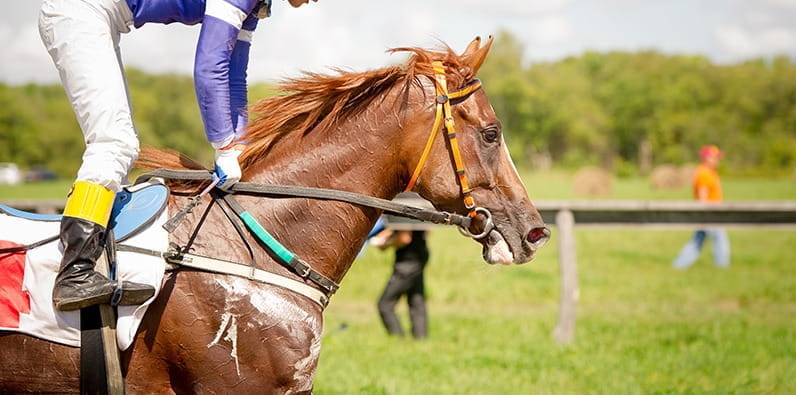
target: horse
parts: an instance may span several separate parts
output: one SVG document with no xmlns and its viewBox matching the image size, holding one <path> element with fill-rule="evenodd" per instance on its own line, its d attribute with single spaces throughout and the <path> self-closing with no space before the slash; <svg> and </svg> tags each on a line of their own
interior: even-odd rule
<svg viewBox="0 0 796 395">
<path fill-rule="evenodd" d="M 509 155 L 498 118 L 475 77 L 491 46 L 492 38 L 483 43 L 476 37 L 460 55 L 446 45 L 433 49 L 406 47 L 390 50 L 410 55 L 403 64 L 362 72 L 336 70 L 327 74 L 309 73 L 280 83 L 281 94 L 254 103 L 241 160 L 245 182 L 320 187 L 388 199 L 409 188 L 432 203 L 436 209 L 468 216 L 472 221 L 465 231 L 483 245 L 483 259 L 490 264 L 521 264 L 530 260 L 551 234 L 533 205 Z M 122 353 L 122 370 L 128 393 L 311 393 L 321 345 L 323 307 L 304 296 L 284 288 L 239 277 L 187 268 L 167 272 L 161 291 L 147 311 L 132 345 Z M 265 199 L 259 196 L 239 195 L 237 200 L 277 239 L 320 274 L 340 284 L 381 213 L 380 209 L 327 199 L 297 198 Z M 79 388 L 79 349 L 19 334 L 0 335 L 0 392 L 77 392 Z M 241 238 L 220 208 L 205 209 L 212 201 L 207 194 L 168 238 L 181 246 L 191 239 L 192 253 L 246 263 L 253 257 L 257 268 L 318 287 L 280 264 L 264 249 L 247 250 L 247 243 L 256 244 L 250 233 Z M 177 152 L 150 148 L 142 152 L 138 162 L 149 168 L 197 169 L 202 167 Z M 170 214 L 178 211 L 206 184 L 172 180 L 168 208 Z M 447 138 L 434 136 L 447 131 Z"/>
</svg>

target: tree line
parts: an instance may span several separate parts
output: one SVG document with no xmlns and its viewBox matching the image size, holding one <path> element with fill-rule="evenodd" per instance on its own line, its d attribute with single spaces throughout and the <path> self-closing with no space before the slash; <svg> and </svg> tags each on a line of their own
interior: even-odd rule
<svg viewBox="0 0 796 395">
<path fill-rule="evenodd" d="M 726 153 L 724 165 L 731 173 L 790 174 L 796 164 L 796 65 L 789 58 L 759 59 L 728 65 L 714 64 L 705 57 L 692 55 L 670 55 L 652 51 L 624 52 L 588 52 L 558 61 L 526 64 L 523 60 L 523 44 L 510 34 L 503 32 L 498 35 L 479 76 L 501 122 L 515 161 L 521 167 L 543 169 L 551 167 L 575 168 L 585 165 L 599 165 L 620 175 L 633 175 L 646 172 L 653 166 L 666 163 L 679 164 L 695 161 L 698 148 L 705 144 L 718 144 Z M 0 84 L 0 162 L 15 162 L 23 167 L 45 167 L 66 178 L 74 177 L 83 151 L 82 135 L 62 87 L 58 84 L 12 86 Z M 136 125 L 142 144 L 176 149 L 209 164 L 213 153 L 205 141 L 190 75 L 155 75 L 128 68 L 127 74 Z M 249 88 L 252 101 L 274 93 L 267 83 Z"/>
<path fill-rule="evenodd" d="M 765 174 L 790 173 L 796 164 L 796 64 L 789 58 L 757 59 L 729 65 L 714 64 L 702 55 L 668 55 L 653 51 L 623 52 L 588 52 L 558 61 L 523 66 L 523 45 L 509 33 L 500 33 L 480 74 L 494 107 L 502 122 L 516 161 L 538 167 L 553 164 L 564 167 L 599 165 L 621 175 L 647 171 L 652 166 L 665 163 L 678 164 L 696 161 L 696 151 L 704 144 L 716 144 L 725 151 L 725 167 L 732 172 Z"/>
</svg>

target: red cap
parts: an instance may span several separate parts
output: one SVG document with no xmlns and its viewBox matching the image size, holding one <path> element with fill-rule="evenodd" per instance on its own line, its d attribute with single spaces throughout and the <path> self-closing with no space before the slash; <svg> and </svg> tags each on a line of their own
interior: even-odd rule
<svg viewBox="0 0 796 395">
<path fill-rule="evenodd" d="M 702 147 L 699 151 L 700 158 L 705 158 L 712 157 L 719 158 L 723 156 L 723 152 L 715 145 L 708 145 Z"/>
</svg>

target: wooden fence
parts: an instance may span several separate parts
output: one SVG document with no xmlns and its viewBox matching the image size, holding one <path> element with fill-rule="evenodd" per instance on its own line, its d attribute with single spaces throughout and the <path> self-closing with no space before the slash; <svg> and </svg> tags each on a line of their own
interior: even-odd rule
<svg viewBox="0 0 796 395">
<path fill-rule="evenodd" d="M 554 338 L 565 345 L 571 343 L 574 338 L 577 302 L 579 294 L 577 271 L 576 246 L 574 231 L 576 226 L 670 228 L 695 228 L 715 226 L 730 227 L 773 227 L 789 229 L 796 229 L 796 202 L 735 202 L 716 204 L 706 204 L 694 201 L 592 201 L 539 201 L 534 204 L 548 225 L 556 225 L 557 231 L 553 232 L 553 238 L 557 240 L 559 252 L 560 288 L 560 300 L 558 322 L 554 331 Z M 388 221 L 393 227 L 406 229 L 419 226 L 408 220 L 388 216 Z M 403 197 L 404 203 L 418 205 L 424 201 L 411 197 Z"/>
<path fill-rule="evenodd" d="M 734 202 L 715 204 L 707 204 L 691 201 L 592 201 L 539 201 L 534 203 L 546 222 L 557 227 L 552 237 L 558 241 L 560 276 L 560 302 L 558 322 L 553 335 L 560 343 L 570 344 L 574 338 L 577 301 L 579 293 L 577 275 L 576 245 L 574 234 L 575 227 L 588 226 L 608 226 L 672 228 L 695 228 L 711 226 L 734 227 L 773 227 L 796 230 L 796 202 Z M 0 203 L 22 210 L 48 214 L 59 213 L 63 210 L 64 200 L 10 200 Z M 406 219 L 387 216 L 390 227 L 408 229 L 426 228 L 430 225 Z M 397 200 L 403 203 L 423 207 L 430 207 L 429 203 L 413 195 L 401 195 Z"/>
<path fill-rule="evenodd" d="M 558 322 L 554 332 L 555 339 L 564 344 L 570 344 L 574 338 L 577 298 L 579 294 L 577 275 L 576 252 L 574 230 L 576 226 L 616 226 L 682 228 L 695 228 L 715 226 L 730 227 L 772 227 L 796 229 L 796 202 L 737 202 L 714 204 L 708 204 L 692 201 L 685 202 L 675 201 L 560 201 L 558 202 L 538 202 L 536 206 L 547 223 L 557 226 L 557 237 L 559 250 L 560 284 L 560 302 Z"/>
</svg>

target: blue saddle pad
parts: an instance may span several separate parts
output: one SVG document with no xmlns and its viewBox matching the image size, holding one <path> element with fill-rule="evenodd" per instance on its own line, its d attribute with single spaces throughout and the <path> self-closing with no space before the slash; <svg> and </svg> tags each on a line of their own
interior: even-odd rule
<svg viewBox="0 0 796 395">
<path fill-rule="evenodd" d="M 133 192 L 124 189 L 116 195 L 113 207 L 109 227 L 113 230 L 115 241 L 122 241 L 132 236 L 153 222 L 166 207 L 170 189 L 163 184 L 149 184 L 144 186 L 139 185 L 132 187 Z M 0 205 L 0 211 L 12 216 L 38 221 L 60 221 L 62 216 L 31 213 Z"/>
</svg>

